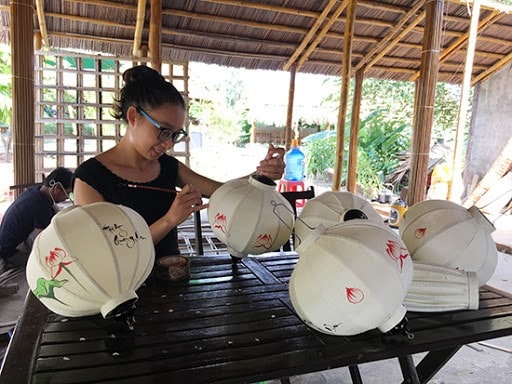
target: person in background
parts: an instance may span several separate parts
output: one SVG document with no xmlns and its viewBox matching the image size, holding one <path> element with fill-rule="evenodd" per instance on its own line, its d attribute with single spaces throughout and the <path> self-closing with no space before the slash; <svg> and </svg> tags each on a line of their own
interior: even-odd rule
<svg viewBox="0 0 512 384">
<path fill-rule="evenodd" d="M 102 201 L 125 205 L 137 211 L 146 221 L 150 227 L 157 257 L 179 253 L 176 227 L 194 212 L 208 207 L 202 202 L 202 197 L 209 197 L 222 183 L 200 175 L 175 158 L 166 154 L 175 144 L 185 139 L 187 134 L 183 128 L 187 117 L 187 109 L 184 99 L 177 89 L 156 71 L 146 66 L 137 66 L 127 70 L 123 75 L 124 85 L 114 107 L 114 116 L 127 124 L 126 134 L 116 146 L 82 163 L 75 171 L 73 191 L 76 204 L 81 205 Z M 284 171 L 284 149 L 270 145 L 266 156 L 255 169 L 257 173 L 275 180 L 280 179 Z"/>
<path fill-rule="evenodd" d="M 68 198 L 71 191 L 73 173 L 68 168 L 60 167 L 52 171 L 45 179 L 42 186 L 34 186 L 27 189 L 19 195 L 6 211 L 0 226 L 0 272 L 11 267 L 21 267 L 25 265 L 31 252 L 34 239 L 39 233 L 49 225 L 52 218 L 58 209 L 56 204 L 62 202 Z"/>
</svg>

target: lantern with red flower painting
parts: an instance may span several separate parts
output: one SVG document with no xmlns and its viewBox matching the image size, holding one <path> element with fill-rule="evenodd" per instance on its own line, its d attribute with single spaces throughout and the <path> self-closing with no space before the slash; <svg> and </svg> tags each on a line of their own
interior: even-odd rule
<svg viewBox="0 0 512 384">
<path fill-rule="evenodd" d="M 154 247 L 148 225 L 138 213 L 127 207 L 104 202 L 81 206 L 73 206 L 56 213 L 49 226 L 39 234 L 35 241 L 27 264 L 26 275 L 30 289 L 41 302 L 55 313 L 67 316 L 85 316 L 100 313 L 106 318 L 123 315 L 130 311 L 138 297 L 135 292 L 150 274 L 154 263 Z"/>
<path fill-rule="evenodd" d="M 491 234 L 495 229 L 491 222 L 474 206 L 467 209 L 459 204 L 450 201 L 440 200 L 427 200 L 418 203 L 409 208 L 400 224 L 399 231 L 400 235 L 410 252 L 412 259 L 421 263 L 476 273 L 480 286 L 484 285 L 492 276 L 497 265 L 498 257 L 496 246 Z"/>
<path fill-rule="evenodd" d="M 246 179 L 237 179 L 229 181 L 224 184 L 213 193 L 209 200 L 208 219 L 213 231 L 220 241 L 227 245 L 229 253 L 233 256 L 241 258 L 249 254 L 260 254 L 278 249 L 289 239 L 294 223 L 294 214 L 290 204 L 276 189 L 276 184 L 271 180 L 262 176 L 253 175 Z"/>
<path fill-rule="evenodd" d="M 391 230 L 376 222 L 362 219 L 353 219 L 327 228 L 320 223 L 296 249 L 300 257 L 292 273 L 289 288 L 290 297 L 294 308 L 301 319 L 314 329 L 329 334 L 346 336 L 362 333 L 375 327 L 384 332 L 406 330 L 405 308 L 401 305 L 412 280 L 413 265 L 407 249 L 399 237 Z"/>
</svg>

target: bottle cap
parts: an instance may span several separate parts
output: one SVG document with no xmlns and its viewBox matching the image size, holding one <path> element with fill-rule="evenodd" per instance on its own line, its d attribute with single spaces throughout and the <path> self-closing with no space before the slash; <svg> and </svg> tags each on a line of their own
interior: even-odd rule
<svg viewBox="0 0 512 384">
<path fill-rule="evenodd" d="M 292 140 L 291 147 L 297 147 L 298 145 L 298 140 L 297 138 L 293 138 Z"/>
</svg>

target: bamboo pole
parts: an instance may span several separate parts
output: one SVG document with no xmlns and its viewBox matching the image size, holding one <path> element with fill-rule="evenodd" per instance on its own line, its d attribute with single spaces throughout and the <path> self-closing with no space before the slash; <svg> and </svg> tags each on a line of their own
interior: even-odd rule
<svg viewBox="0 0 512 384">
<path fill-rule="evenodd" d="M 357 175 L 358 140 L 359 136 L 359 123 L 360 109 L 362 97 L 364 74 L 363 69 L 356 72 L 355 78 L 354 93 L 352 105 L 351 123 L 350 134 L 349 151 L 347 177 L 347 190 L 353 193 L 357 193 L 357 183 L 356 181 Z"/>
<path fill-rule="evenodd" d="M 473 79 L 472 84 L 473 85 L 485 80 L 493 74 L 508 64 L 508 63 L 512 62 L 512 52 L 511 52 L 500 60 L 495 64 L 494 65 L 478 75 Z"/>
<path fill-rule="evenodd" d="M 144 27 L 145 18 L 146 4 L 146 0 L 138 0 L 137 10 L 136 23 L 135 29 L 133 46 L 132 55 L 135 57 L 141 57 L 141 49 L 142 35 Z"/>
<path fill-rule="evenodd" d="M 12 71 L 12 125 L 14 185 L 35 183 L 34 139 L 34 51 L 33 22 L 34 6 L 33 0 L 12 0 L 10 4 L 11 67 Z"/>
<path fill-rule="evenodd" d="M 352 39 L 354 34 L 355 14 L 357 4 L 357 0 L 350 0 L 347 9 L 346 22 L 344 34 L 344 45 L 342 61 L 342 78 L 339 110 L 338 114 L 335 165 L 332 189 L 334 191 L 340 190 L 341 186 L 342 172 L 343 168 L 344 152 L 345 125 L 347 110 L 347 104 L 350 85 L 351 71 L 351 66 Z"/>
<path fill-rule="evenodd" d="M 474 55 L 478 31 L 478 23 L 480 15 L 480 0 L 474 0 L 471 14 L 470 27 L 468 35 L 468 40 L 461 95 L 458 113 L 457 125 L 455 135 L 454 151 L 452 161 L 451 178 L 448 184 L 448 199 L 456 202 L 460 201 L 461 196 L 456 196 L 457 193 L 461 193 L 462 189 L 461 180 L 463 148 L 464 134 L 466 123 L 466 117 L 468 110 L 468 100 L 470 92 L 473 67 Z"/>
<path fill-rule="evenodd" d="M 439 61 L 440 63 L 444 63 L 448 58 L 452 54 L 458 50 L 468 41 L 469 37 L 469 33 L 464 33 L 453 43 L 448 47 L 444 49 L 440 56 Z M 479 30 L 484 28 L 491 24 L 495 23 L 497 21 L 504 15 L 497 12 L 492 12 L 479 23 L 477 29 Z M 414 81 L 419 75 L 419 71 L 414 74 L 410 79 L 410 81 Z"/>
<path fill-rule="evenodd" d="M 310 42 L 328 15 L 330 11 L 337 2 L 337 0 L 329 0 L 329 2 L 324 9 L 306 35 L 300 44 L 294 52 L 289 59 L 283 66 L 283 70 L 285 71 L 289 70 L 292 65 L 299 57 L 303 52 Z"/>
<path fill-rule="evenodd" d="M 329 30 L 342 13 L 347 6 L 348 0 L 343 0 L 335 11 L 330 17 L 327 23 L 323 27 L 321 31 L 317 34 L 315 38 L 307 48 L 300 58 L 298 62 L 300 68 L 309 58 L 312 53 L 323 39 L 328 34 Z"/>
<path fill-rule="evenodd" d="M 161 57 L 161 50 L 162 40 L 161 36 L 162 32 L 162 0 L 150 0 L 150 17 L 149 40 L 149 56 L 151 60 L 151 67 L 159 72 L 161 71 L 162 60 Z"/>
<path fill-rule="evenodd" d="M 285 133 L 285 147 L 286 151 L 290 150 L 292 138 L 292 132 L 293 110 L 295 89 L 296 71 L 297 66 L 295 64 L 291 66 L 290 75 L 290 80 L 288 100 L 287 115 Z"/>
<path fill-rule="evenodd" d="M 415 102 L 414 113 L 413 147 L 412 147 L 408 197 L 408 204 L 412 205 L 425 199 L 426 191 L 429 156 L 436 84 L 438 75 L 439 56 L 440 52 L 442 31 L 442 21 L 444 6 L 444 0 L 427 0 L 426 7 L 426 13 L 425 32 L 423 40 L 423 47 L 421 63 L 421 74 L 419 79 Z"/>
<path fill-rule="evenodd" d="M 48 46 L 49 42 L 48 41 L 48 36 L 45 18 L 44 9 L 44 1 L 42 0 L 35 0 L 36 4 L 37 18 L 38 18 L 39 28 L 41 34 L 42 40 L 42 42 L 44 46 Z"/>
<path fill-rule="evenodd" d="M 508 172 L 511 170 L 512 164 L 512 136 L 503 149 L 498 157 L 493 163 L 490 169 L 471 193 L 469 197 L 462 203 L 466 207 L 470 207 L 476 203 L 477 203 L 480 198 Z"/>
<path fill-rule="evenodd" d="M 368 63 L 367 68 L 376 62 L 398 43 L 401 39 L 404 36 L 412 30 L 423 18 L 424 12 L 421 12 L 418 16 L 417 14 L 424 4 L 425 0 L 417 1 L 415 5 L 405 15 L 401 17 L 393 28 L 391 28 L 387 35 L 382 38 L 380 42 L 373 47 L 365 56 L 363 60 L 359 61 L 355 69 L 356 72 Z M 405 28 L 406 24 L 412 16 L 416 16 L 414 20 Z M 374 59 L 375 55 L 379 58 Z M 369 63 L 371 59 L 372 63 Z"/>
</svg>

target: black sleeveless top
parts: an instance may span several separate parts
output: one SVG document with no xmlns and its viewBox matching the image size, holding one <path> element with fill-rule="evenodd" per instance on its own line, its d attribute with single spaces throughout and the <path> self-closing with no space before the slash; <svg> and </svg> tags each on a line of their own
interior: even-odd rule
<svg viewBox="0 0 512 384">
<path fill-rule="evenodd" d="M 145 219 L 148 225 L 152 224 L 167 212 L 176 196 L 172 193 L 144 189 L 130 188 L 127 184 L 132 184 L 170 189 L 175 189 L 178 169 L 178 161 L 172 157 L 164 154 L 159 158 L 160 166 L 160 173 L 156 179 L 145 183 L 139 183 L 123 179 L 112 172 L 97 160 L 92 158 L 80 164 L 74 173 L 74 178 L 78 178 L 99 192 L 107 202 L 124 205 L 133 209 Z M 173 228 L 155 247 L 156 258 L 179 253 L 177 234 L 177 228 Z"/>
</svg>

